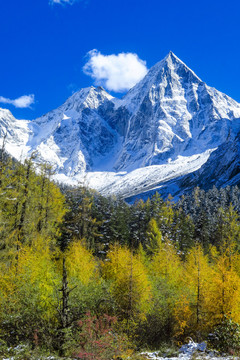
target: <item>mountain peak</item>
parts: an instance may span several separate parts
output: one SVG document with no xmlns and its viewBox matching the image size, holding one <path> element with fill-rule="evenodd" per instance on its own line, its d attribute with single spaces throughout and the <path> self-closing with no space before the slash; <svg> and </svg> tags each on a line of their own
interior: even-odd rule
<svg viewBox="0 0 240 360">
<path fill-rule="evenodd" d="M 154 94 L 155 100 L 152 102 L 156 102 L 156 98 L 167 96 L 168 98 L 172 98 L 179 97 L 179 89 L 182 89 L 188 85 L 185 84 L 191 84 L 202 83 L 202 80 L 180 59 L 171 51 L 170 51 L 164 59 L 157 63 L 152 67 L 150 69 L 143 79 L 132 88 L 123 98 L 122 104 L 126 106 L 130 112 L 134 112 L 139 107 L 143 100 L 146 96 L 152 98 L 154 91 L 159 93 L 155 96 Z M 162 89 L 160 91 L 155 89 Z"/>
<path fill-rule="evenodd" d="M 163 59 L 173 58 L 179 60 L 181 60 L 170 50 L 166 57 Z"/>
<path fill-rule="evenodd" d="M 89 87 L 83 88 L 76 92 L 67 99 L 63 106 L 68 108 L 69 109 L 73 107 L 77 107 L 81 104 L 84 104 L 90 108 L 95 109 L 99 107 L 99 105 L 106 101 L 112 100 L 113 98 L 103 87 L 99 86 L 97 87 L 91 86 Z"/>
<path fill-rule="evenodd" d="M 182 60 L 171 51 L 167 54 L 167 55 L 162 61 L 163 63 L 167 63 L 176 64 L 183 66 L 192 72 L 193 72 Z"/>
<path fill-rule="evenodd" d="M 191 68 L 190 68 L 178 57 L 171 51 L 169 51 L 169 52 L 164 59 L 159 62 L 155 65 L 154 65 L 152 69 L 159 69 L 164 67 L 169 69 L 175 72 L 183 72 L 181 71 L 182 69 L 184 73 L 191 73 L 194 77 L 196 79 L 201 82 L 203 82 L 202 81 Z"/>
<path fill-rule="evenodd" d="M 0 115 L 1 113 L 9 116 L 13 116 L 10 110 L 9 109 L 1 108 L 0 109 Z"/>
</svg>

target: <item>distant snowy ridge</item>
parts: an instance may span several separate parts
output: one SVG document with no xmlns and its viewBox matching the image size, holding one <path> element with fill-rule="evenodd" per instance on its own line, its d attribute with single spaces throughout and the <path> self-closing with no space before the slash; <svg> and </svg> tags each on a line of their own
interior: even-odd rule
<svg viewBox="0 0 240 360">
<path fill-rule="evenodd" d="M 82 89 L 73 95 L 60 107 L 35 120 L 30 121 L 16 120 L 8 110 L 0 109 L 0 128 L 1 136 L 7 132 L 7 149 L 10 154 L 21 160 L 35 152 L 37 161 L 50 163 L 56 172 L 55 179 L 70 184 L 82 184 L 96 189 L 105 195 L 115 194 L 124 197 L 128 197 L 161 188 L 170 181 L 178 180 L 177 192 L 184 190 L 184 186 L 179 183 L 178 179 L 194 173 L 195 184 L 203 168 L 217 151 L 228 144 L 238 143 L 238 133 L 240 129 L 240 104 L 226 95 L 207 85 L 190 69 L 171 52 L 164 59 L 152 67 L 144 78 L 121 99 L 114 98 L 101 87 L 93 87 Z M 228 161 L 230 155 L 223 160 Z"/>
</svg>

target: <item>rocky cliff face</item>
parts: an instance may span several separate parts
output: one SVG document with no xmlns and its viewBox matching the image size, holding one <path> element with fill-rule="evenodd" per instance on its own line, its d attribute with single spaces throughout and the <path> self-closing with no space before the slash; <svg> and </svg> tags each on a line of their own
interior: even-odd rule
<svg viewBox="0 0 240 360">
<path fill-rule="evenodd" d="M 37 161 L 46 161 L 52 165 L 57 174 L 56 180 L 74 184 L 81 182 L 100 191 L 104 194 L 118 194 L 125 197 L 161 188 L 165 184 L 193 173 L 194 183 L 210 177 L 212 183 L 219 180 L 221 170 L 232 161 L 231 177 L 237 167 L 237 155 L 232 159 L 239 142 L 240 120 L 240 104 L 224 94 L 208 86 L 190 69 L 171 52 L 164 59 L 151 68 L 146 76 L 121 99 L 114 98 L 101 87 L 83 89 L 73 95 L 60 107 L 35 120 L 30 121 L 16 120 L 8 110 L 0 110 L 0 134 L 7 132 L 7 150 L 16 158 L 29 156 L 34 150 L 37 155 Z M 226 182 L 222 176 L 221 186 Z"/>
</svg>

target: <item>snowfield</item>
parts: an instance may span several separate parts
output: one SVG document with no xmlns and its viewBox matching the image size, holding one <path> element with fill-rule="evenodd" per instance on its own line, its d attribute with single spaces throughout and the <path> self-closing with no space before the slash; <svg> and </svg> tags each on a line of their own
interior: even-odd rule
<svg viewBox="0 0 240 360">
<path fill-rule="evenodd" d="M 161 188 L 161 184 L 172 179 L 182 176 L 197 170 L 207 161 L 211 153 L 214 149 L 210 149 L 203 153 L 194 155 L 190 157 L 179 156 L 175 161 L 170 161 L 166 164 L 162 165 L 154 165 L 141 168 L 128 172 L 87 172 L 85 176 L 79 175 L 73 176 L 70 180 L 66 175 L 62 174 L 54 175 L 54 180 L 61 183 L 69 184 L 75 186 L 84 186 L 95 189 L 103 195 L 107 196 L 112 195 L 117 195 L 126 198 L 130 196 L 143 193 L 149 190 L 156 190 Z"/>
</svg>

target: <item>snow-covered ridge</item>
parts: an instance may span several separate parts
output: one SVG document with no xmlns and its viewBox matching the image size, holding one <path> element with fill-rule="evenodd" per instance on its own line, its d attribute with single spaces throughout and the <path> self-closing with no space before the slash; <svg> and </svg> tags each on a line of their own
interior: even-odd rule
<svg viewBox="0 0 240 360">
<path fill-rule="evenodd" d="M 240 104 L 226 95 L 207 85 L 171 51 L 164 59 L 152 67 L 144 78 L 137 84 L 121 99 L 114 98 L 101 87 L 91 87 L 83 89 L 74 94 L 60 107 L 33 121 L 16 120 L 8 110 L 0 109 L 0 132 L 2 137 L 7 131 L 7 149 L 11 155 L 19 159 L 30 156 L 33 151 L 37 154 L 37 161 L 49 162 L 56 172 L 55 179 L 74 184 L 81 183 L 94 188 L 105 194 L 118 194 L 125 197 L 160 187 L 163 183 L 199 170 L 208 160 L 210 154 L 224 144 L 234 141 L 240 129 Z"/>
<path fill-rule="evenodd" d="M 31 132 L 29 128 L 30 121 L 26 120 L 19 120 L 15 119 L 11 112 L 9 110 L 0 108 L 0 139 L 5 139 L 6 143 L 5 146 L 7 151 L 14 157 L 20 160 L 25 158 L 30 150 L 30 149 L 27 145 L 28 139 Z"/>
</svg>

